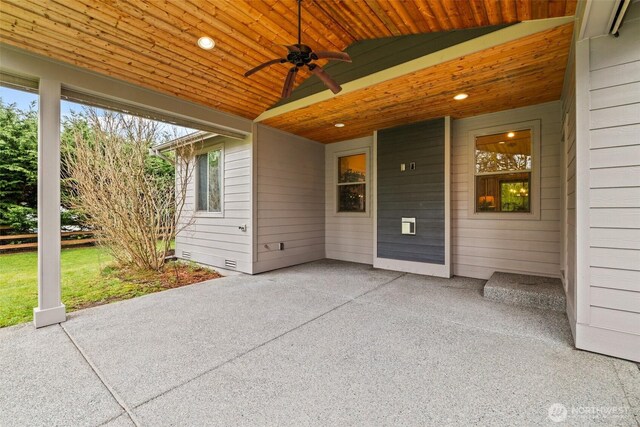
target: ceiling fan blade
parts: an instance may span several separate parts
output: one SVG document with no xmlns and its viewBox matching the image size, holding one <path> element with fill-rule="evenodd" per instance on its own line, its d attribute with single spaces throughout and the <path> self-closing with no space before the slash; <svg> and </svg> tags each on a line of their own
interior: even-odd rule
<svg viewBox="0 0 640 427">
<path fill-rule="evenodd" d="M 325 85 L 328 88 L 335 94 L 336 94 L 342 90 L 341 86 L 326 73 L 321 67 L 316 64 L 310 64 L 308 67 L 310 71 L 318 77 Z"/>
<path fill-rule="evenodd" d="M 298 71 L 298 67 L 294 65 L 289 71 L 285 80 L 285 81 L 282 92 L 282 97 L 283 99 L 288 98 L 291 94 L 293 90 L 296 75 Z"/>
<path fill-rule="evenodd" d="M 313 59 L 325 59 L 342 61 L 347 62 L 352 62 L 350 56 L 346 52 L 330 51 L 316 51 L 318 52 L 313 52 L 312 57 L 315 56 Z"/>
<path fill-rule="evenodd" d="M 248 77 L 258 71 L 268 66 L 273 65 L 279 63 L 283 63 L 287 62 L 287 60 L 283 58 L 278 58 L 280 59 L 275 59 L 264 63 L 259 65 L 248 71 L 243 76 Z"/>
</svg>

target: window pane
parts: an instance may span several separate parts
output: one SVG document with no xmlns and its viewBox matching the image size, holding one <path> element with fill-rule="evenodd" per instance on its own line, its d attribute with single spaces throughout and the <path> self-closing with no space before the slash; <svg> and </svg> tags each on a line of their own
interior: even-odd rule
<svg viewBox="0 0 640 427">
<path fill-rule="evenodd" d="M 516 211 L 521 212 L 529 212 L 529 182 L 516 180 L 516 181 L 500 181 L 501 207 L 501 211 L 506 212 L 512 212 Z"/>
<path fill-rule="evenodd" d="M 366 182 L 366 157 L 364 153 L 355 155 L 340 157 L 339 162 L 338 181 L 339 183 L 360 182 Z"/>
<path fill-rule="evenodd" d="M 531 129 L 523 130 L 490 135 L 476 136 L 475 147 L 476 173 L 507 171 L 516 171 L 531 170 L 531 156 L 532 148 Z"/>
<path fill-rule="evenodd" d="M 366 184 L 350 184 L 346 185 L 338 186 L 338 212 L 366 212 Z"/>
<path fill-rule="evenodd" d="M 204 211 L 208 210 L 208 200 L 207 196 L 208 186 L 208 178 L 207 155 L 198 155 L 197 158 L 197 211 Z"/>
<path fill-rule="evenodd" d="M 208 153 L 209 177 L 209 203 L 208 210 L 211 212 L 221 212 L 221 175 L 220 160 L 221 150 L 216 150 Z"/>
<path fill-rule="evenodd" d="M 527 172 L 525 173 L 503 174 L 476 176 L 476 212 L 530 212 L 530 181 L 531 173 Z"/>
</svg>

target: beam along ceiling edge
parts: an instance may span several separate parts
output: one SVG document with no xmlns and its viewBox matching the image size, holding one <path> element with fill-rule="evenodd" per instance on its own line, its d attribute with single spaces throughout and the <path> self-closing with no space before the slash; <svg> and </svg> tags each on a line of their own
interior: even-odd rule
<svg viewBox="0 0 640 427">
<path fill-rule="evenodd" d="M 259 122 L 291 112 L 302 108 L 359 90 L 421 70 L 461 57 L 554 28 L 574 21 L 574 16 L 561 17 L 527 21 L 521 22 L 476 38 L 412 60 L 346 83 L 342 84 L 342 92 L 334 95 L 329 89 L 266 111 L 256 118 L 254 122 Z"/>
<path fill-rule="evenodd" d="M 212 108 L 185 98 L 181 98 L 108 75 L 74 65 L 14 46 L 5 44 L 0 40 L 0 72 L 4 72 L 21 77 L 38 80 L 44 78 L 54 79 L 61 82 L 64 87 L 96 97 L 145 109 L 154 110 L 178 118 L 213 126 L 234 133 L 250 134 L 252 130 L 252 121 L 236 114 Z"/>
</svg>

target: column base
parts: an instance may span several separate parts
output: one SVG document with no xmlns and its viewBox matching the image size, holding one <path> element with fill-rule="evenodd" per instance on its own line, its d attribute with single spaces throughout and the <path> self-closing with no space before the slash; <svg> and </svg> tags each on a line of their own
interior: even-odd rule
<svg viewBox="0 0 640 427">
<path fill-rule="evenodd" d="M 60 306 L 47 309 L 39 309 L 38 307 L 34 308 L 34 313 L 33 320 L 35 328 L 38 328 L 60 323 L 66 321 L 66 309 L 64 304 L 61 304 Z"/>
</svg>

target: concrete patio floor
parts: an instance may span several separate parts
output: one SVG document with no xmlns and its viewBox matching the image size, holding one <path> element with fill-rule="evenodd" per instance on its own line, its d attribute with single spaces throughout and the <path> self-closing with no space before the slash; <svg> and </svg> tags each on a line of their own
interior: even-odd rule
<svg viewBox="0 0 640 427">
<path fill-rule="evenodd" d="M 29 324 L 0 330 L 0 426 L 44 426 L 285 425 L 575 425 L 636 425 L 640 419 L 640 371 L 636 364 L 573 349 L 566 315 L 557 312 L 502 304 L 482 298 L 483 281 L 461 278 L 446 280 L 373 269 L 369 266 L 325 260 L 256 276 L 234 276 L 72 313 L 66 323 L 37 330 Z M 558 424 L 549 419 L 549 407 L 560 404 L 552 415 L 566 419 Z"/>
</svg>

